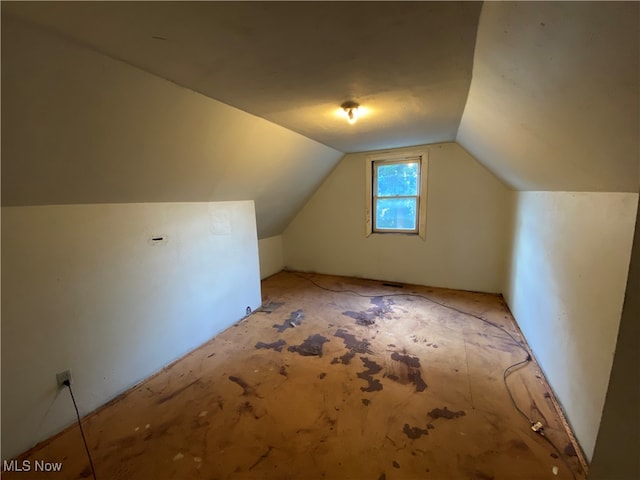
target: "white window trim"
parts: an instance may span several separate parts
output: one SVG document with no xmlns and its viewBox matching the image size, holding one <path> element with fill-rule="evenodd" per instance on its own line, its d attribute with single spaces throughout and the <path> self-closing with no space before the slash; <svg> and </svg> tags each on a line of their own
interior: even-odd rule
<svg viewBox="0 0 640 480">
<path fill-rule="evenodd" d="M 365 202 L 365 218 L 366 228 L 365 235 L 368 237 L 373 234 L 378 235 L 416 235 L 416 232 L 403 232 L 399 231 L 385 232 L 373 232 L 373 180 L 374 162 L 381 161 L 397 162 L 411 158 L 420 157 L 420 186 L 419 199 L 418 230 L 417 234 L 422 240 L 426 240 L 426 221 L 427 199 L 428 157 L 428 149 L 395 152 L 378 153 L 365 157 L 365 163 L 366 171 L 365 178 L 366 184 L 365 191 L 366 195 Z"/>
</svg>

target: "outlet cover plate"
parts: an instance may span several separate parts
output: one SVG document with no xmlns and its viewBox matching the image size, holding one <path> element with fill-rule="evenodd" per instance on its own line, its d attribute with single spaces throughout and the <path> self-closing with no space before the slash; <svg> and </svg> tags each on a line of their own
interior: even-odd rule
<svg viewBox="0 0 640 480">
<path fill-rule="evenodd" d="M 72 376 L 71 374 L 71 370 L 66 370 L 64 371 L 56 374 L 57 383 L 59 388 L 63 388 L 65 386 L 64 383 L 67 379 L 68 380 L 70 385 L 73 384 Z"/>
</svg>

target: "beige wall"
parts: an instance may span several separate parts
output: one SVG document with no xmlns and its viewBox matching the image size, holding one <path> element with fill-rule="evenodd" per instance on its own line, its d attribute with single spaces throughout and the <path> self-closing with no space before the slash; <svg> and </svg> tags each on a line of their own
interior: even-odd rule
<svg viewBox="0 0 640 480">
<path fill-rule="evenodd" d="M 426 242 L 416 236 L 394 235 L 365 235 L 365 153 L 347 155 L 320 187 L 283 233 L 285 265 L 291 269 L 481 291 L 494 292 L 501 291 L 505 269 L 510 190 L 455 143 L 429 145 Z"/>
<path fill-rule="evenodd" d="M 250 202 L 197 203 L 117 204 L 2 208 L 2 459 L 7 459 L 27 449 L 73 422 L 75 413 L 67 393 L 58 391 L 55 373 L 71 368 L 81 416 L 86 414 L 207 340 L 245 315 L 246 307 L 257 309 L 261 303 L 254 205 Z M 164 240 L 155 245 L 151 238 L 161 236 Z"/>
<path fill-rule="evenodd" d="M 269 238 L 261 239 L 258 242 L 260 263 L 260 277 L 263 279 L 281 271 L 284 266 L 283 253 L 282 236 L 278 235 Z"/>
<path fill-rule="evenodd" d="M 518 192 L 515 196 L 515 215 L 510 270 L 504 290 L 505 298 L 566 414 L 576 436 L 587 456 L 591 457 L 600 421 L 615 349 L 626 284 L 638 198 L 637 194 L 612 193 L 538 192 Z"/>
</svg>

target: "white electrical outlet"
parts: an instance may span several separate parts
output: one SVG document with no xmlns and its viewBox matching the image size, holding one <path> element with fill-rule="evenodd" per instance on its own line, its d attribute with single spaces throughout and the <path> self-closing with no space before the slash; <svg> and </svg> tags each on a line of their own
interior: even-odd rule
<svg viewBox="0 0 640 480">
<path fill-rule="evenodd" d="M 73 382 L 71 372 L 71 370 L 66 370 L 64 371 L 56 374 L 57 383 L 59 388 L 61 388 L 65 387 L 64 382 L 68 380 L 70 386 Z"/>
</svg>

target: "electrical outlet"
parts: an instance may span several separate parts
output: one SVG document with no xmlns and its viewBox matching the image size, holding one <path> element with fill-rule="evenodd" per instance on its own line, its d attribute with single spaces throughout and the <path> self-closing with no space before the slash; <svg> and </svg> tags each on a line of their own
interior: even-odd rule
<svg viewBox="0 0 640 480">
<path fill-rule="evenodd" d="M 71 370 L 66 370 L 64 371 L 56 374 L 57 383 L 59 388 L 61 388 L 65 387 L 64 382 L 68 380 L 70 385 L 73 383 L 71 372 Z"/>
</svg>

